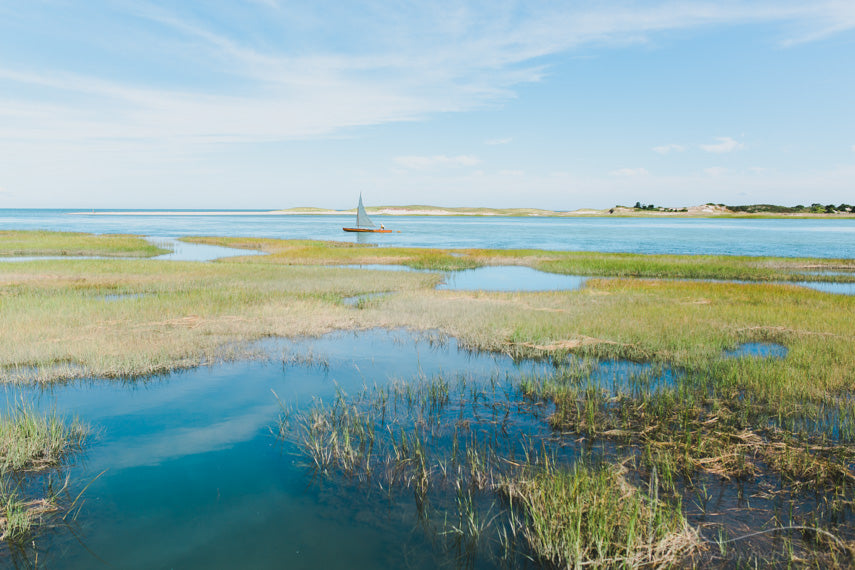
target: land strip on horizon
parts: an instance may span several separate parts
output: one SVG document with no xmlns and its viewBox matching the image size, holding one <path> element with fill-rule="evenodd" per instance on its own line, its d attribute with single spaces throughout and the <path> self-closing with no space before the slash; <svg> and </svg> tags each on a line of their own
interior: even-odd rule
<svg viewBox="0 0 855 570">
<path fill-rule="evenodd" d="M 777 218 L 846 219 L 855 218 L 855 211 L 813 212 L 736 211 L 721 205 L 706 204 L 681 208 L 643 209 L 620 206 L 603 209 L 582 209 L 563 211 L 532 208 L 447 207 L 426 205 L 382 206 L 366 207 L 366 211 L 372 215 L 405 216 L 461 216 L 536 217 L 679 217 L 708 218 L 712 217 L 735 218 Z M 340 210 L 315 207 L 295 207 L 276 210 L 113 210 L 69 212 L 70 215 L 130 216 L 210 216 L 287 215 L 355 215 L 356 208 Z"/>
</svg>

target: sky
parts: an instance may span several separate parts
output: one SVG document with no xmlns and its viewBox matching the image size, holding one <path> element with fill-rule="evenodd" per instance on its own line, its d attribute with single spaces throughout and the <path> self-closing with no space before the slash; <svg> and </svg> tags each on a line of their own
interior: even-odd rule
<svg viewBox="0 0 855 570">
<path fill-rule="evenodd" d="M 706 203 L 855 204 L 855 4 L 852 0 L 584 1 L 441 1 L 214 0 L 174 2 L 137 0 L 0 0 L 0 208 L 108 208 L 275 209 L 305 206 L 353 208 L 360 192 L 368 206 L 423 204 L 446 206 L 529 207 L 563 210 L 643 203 L 676 208 Z"/>
</svg>

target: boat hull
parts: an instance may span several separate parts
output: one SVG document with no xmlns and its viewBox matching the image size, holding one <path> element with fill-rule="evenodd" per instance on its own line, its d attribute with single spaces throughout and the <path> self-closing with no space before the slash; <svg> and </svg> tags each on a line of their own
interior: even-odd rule
<svg viewBox="0 0 855 570">
<path fill-rule="evenodd" d="M 392 230 L 384 229 L 377 229 L 357 228 L 353 228 L 343 227 L 343 231 L 349 232 L 372 233 L 392 233 Z"/>
</svg>

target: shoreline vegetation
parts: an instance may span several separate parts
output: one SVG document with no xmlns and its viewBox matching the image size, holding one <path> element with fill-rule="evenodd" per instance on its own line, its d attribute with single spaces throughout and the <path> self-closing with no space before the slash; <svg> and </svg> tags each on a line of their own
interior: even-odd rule
<svg viewBox="0 0 855 570">
<path fill-rule="evenodd" d="M 496 381 L 491 389 L 434 378 L 405 383 L 391 391 L 348 396 L 290 417 L 297 434 L 284 421 L 279 432 L 302 447 L 309 463 L 335 482 L 347 477 L 399 486 L 402 498 L 456 501 L 455 523 L 441 535 L 476 541 L 491 520 L 510 520 L 503 532 L 516 533 L 532 558 L 548 566 L 622 565 L 626 567 L 706 564 L 849 567 L 855 558 L 855 473 L 855 351 L 855 298 L 766 281 L 855 280 L 854 260 L 619 254 L 566 252 L 381 248 L 334 242 L 198 237 L 186 241 L 262 250 L 269 255 L 222 259 L 214 263 L 132 259 L 39 260 L 0 265 L 0 381 L 21 383 L 140 377 L 234 359 L 266 358 L 253 343 L 270 336 L 297 338 L 341 330 L 398 329 L 456 338 L 461 348 L 556 362 L 555 374 Z M 436 290 L 442 274 L 335 267 L 363 263 L 382 263 L 443 270 L 510 264 L 592 277 L 578 291 L 502 292 Z M 505 457 L 485 439 L 470 439 L 470 421 L 456 421 L 462 410 L 490 404 L 483 416 L 499 418 L 529 407 L 546 416 L 520 422 L 544 430 L 560 452 L 575 447 L 597 456 L 582 464 L 538 451 L 536 440 L 532 455 Z M 635 362 L 652 370 L 618 382 L 599 383 L 590 371 L 608 362 Z M 785 348 L 785 357 L 727 357 L 746 343 L 773 343 Z M 727 494 L 727 506 L 712 507 L 711 493 Z M 628 507 L 617 524 L 611 514 L 619 504 Z M 493 507 L 479 512 L 477 505 L 485 496 Z M 663 383 L 655 371 L 673 371 Z M 749 283 L 705 280 L 717 278 L 753 281 Z"/>
<path fill-rule="evenodd" d="M 243 354 L 242 344 L 268 336 L 315 335 L 341 329 L 408 327 L 417 330 L 437 330 L 458 338 L 469 347 L 528 357 L 572 350 L 596 357 L 660 361 L 688 367 L 744 342 L 767 340 L 813 347 L 809 362 L 827 356 L 828 346 L 855 340 L 850 323 L 854 299 L 768 281 L 855 281 L 855 260 L 672 255 L 612 254 L 577 252 L 384 248 L 340 242 L 246 238 L 196 237 L 185 241 L 264 251 L 267 255 L 227 258 L 213 263 L 131 259 L 58 259 L 0 263 L 0 311 L 5 326 L 0 329 L 0 379 L 5 381 L 52 380 L 85 376 L 139 376 L 197 365 Z M 486 265 L 524 265 L 540 270 L 591 277 L 582 290 L 521 293 L 435 290 L 444 272 Z M 817 377 L 813 386 L 844 385 L 855 373 L 850 350 L 834 360 L 797 365 L 798 377 Z M 342 267 L 363 264 L 393 264 L 437 272 L 401 272 Z M 391 293 L 360 302 L 356 311 L 343 300 L 378 293 Z M 105 235 L 94 240 L 103 250 L 111 250 L 112 237 Z M 21 245 L 29 232 L 16 232 L 17 249 L 33 249 Z M 42 241 L 42 232 L 32 232 L 34 245 Z"/>
<path fill-rule="evenodd" d="M 532 217 L 655 217 L 718 218 L 753 219 L 762 218 L 845 219 L 855 219 L 855 209 L 847 204 L 786 207 L 773 205 L 727 206 L 723 204 L 712 204 L 675 208 L 657 207 L 636 202 L 635 206 L 618 206 L 602 209 L 580 209 L 569 211 L 560 211 L 530 208 L 446 207 L 427 205 L 382 206 L 366 207 L 366 212 L 372 215 L 405 216 Z M 192 216 L 321 215 L 325 216 L 346 215 L 355 215 L 356 208 L 342 210 L 314 207 L 296 207 L 279 210 L 239 211 L 193 211 L 173 210 L 113 211 L 109 210 L 70 212 L 69 215 L 122 216 Z"/>
<path fill-rule="evenodd" d="M 0 257 L 60 257 L 64 256 L 73 257 L 93 256 L 104 257 L 126 257 L 145 258 L 170 253 L 170 250 L 159 247 L 140 236 L 121 234 L 105 234 L 101 235 L 73 232 L 14 230 L 0 230 Z"/>
</svg>

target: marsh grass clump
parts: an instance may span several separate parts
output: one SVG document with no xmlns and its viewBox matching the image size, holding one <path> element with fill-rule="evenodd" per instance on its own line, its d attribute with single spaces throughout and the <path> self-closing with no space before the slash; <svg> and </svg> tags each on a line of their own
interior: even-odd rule
<svg viewBox="0 0 855 570">
<path fill-rule="evenodd" d="M 43 417 L 30 406 L 22 403 L 0 419 L 0 539 L 15 544 L 20 544 L 29 538 L 37 527 L 43 524 L 49 514 L 60 511 L 60 496 L 66 484 L 57 489 L 54 485 L 53 470 L 58 470 L 70 455 L 81 450 L 88 431 L 78 420 L 66 422 L 53 412 Z"/>
<path fill-rule="evenodd" d="M 50 492 L 45 498 L 27 498 L 25 492 L 21 490 L 22 483 L 15 481 L 15 477 L 3 472 L 0 476 L 0 540 L 13 544 L 23 544 L 33 533 L 35 528 L 43 524 L 47 516 L 58 511 L 58 493 L 54 491 Z"/>
<path fill-rule="evenodd" d="M 525 513 L 523 534 L 538 559 L 556 567 L 613 567 L 620 568 L 661 567 L 674 565 L 700 546 L 699 535 L 687 522 L 681 511 L 679 501 L 673 503 L 659 498 L 655 470 L 647 493 L 628 483 L 617 466 L 589 466 L 580 461 L 568 468 L 548 466 L 529 476 L 506 481 L 501 489 L 512 503 L 520 505 Z"/>
<path fill-rule="evenodd" d="M 22 402 L 0 419 L 0 471 L 37 471 L 58 465 L 69 455 L 80 450 L 86 437 L 87 430 L 77 419 L 67 423 L 54 412 L 47 415 L 41 415 L 28 405 Z"/>
</svg>

